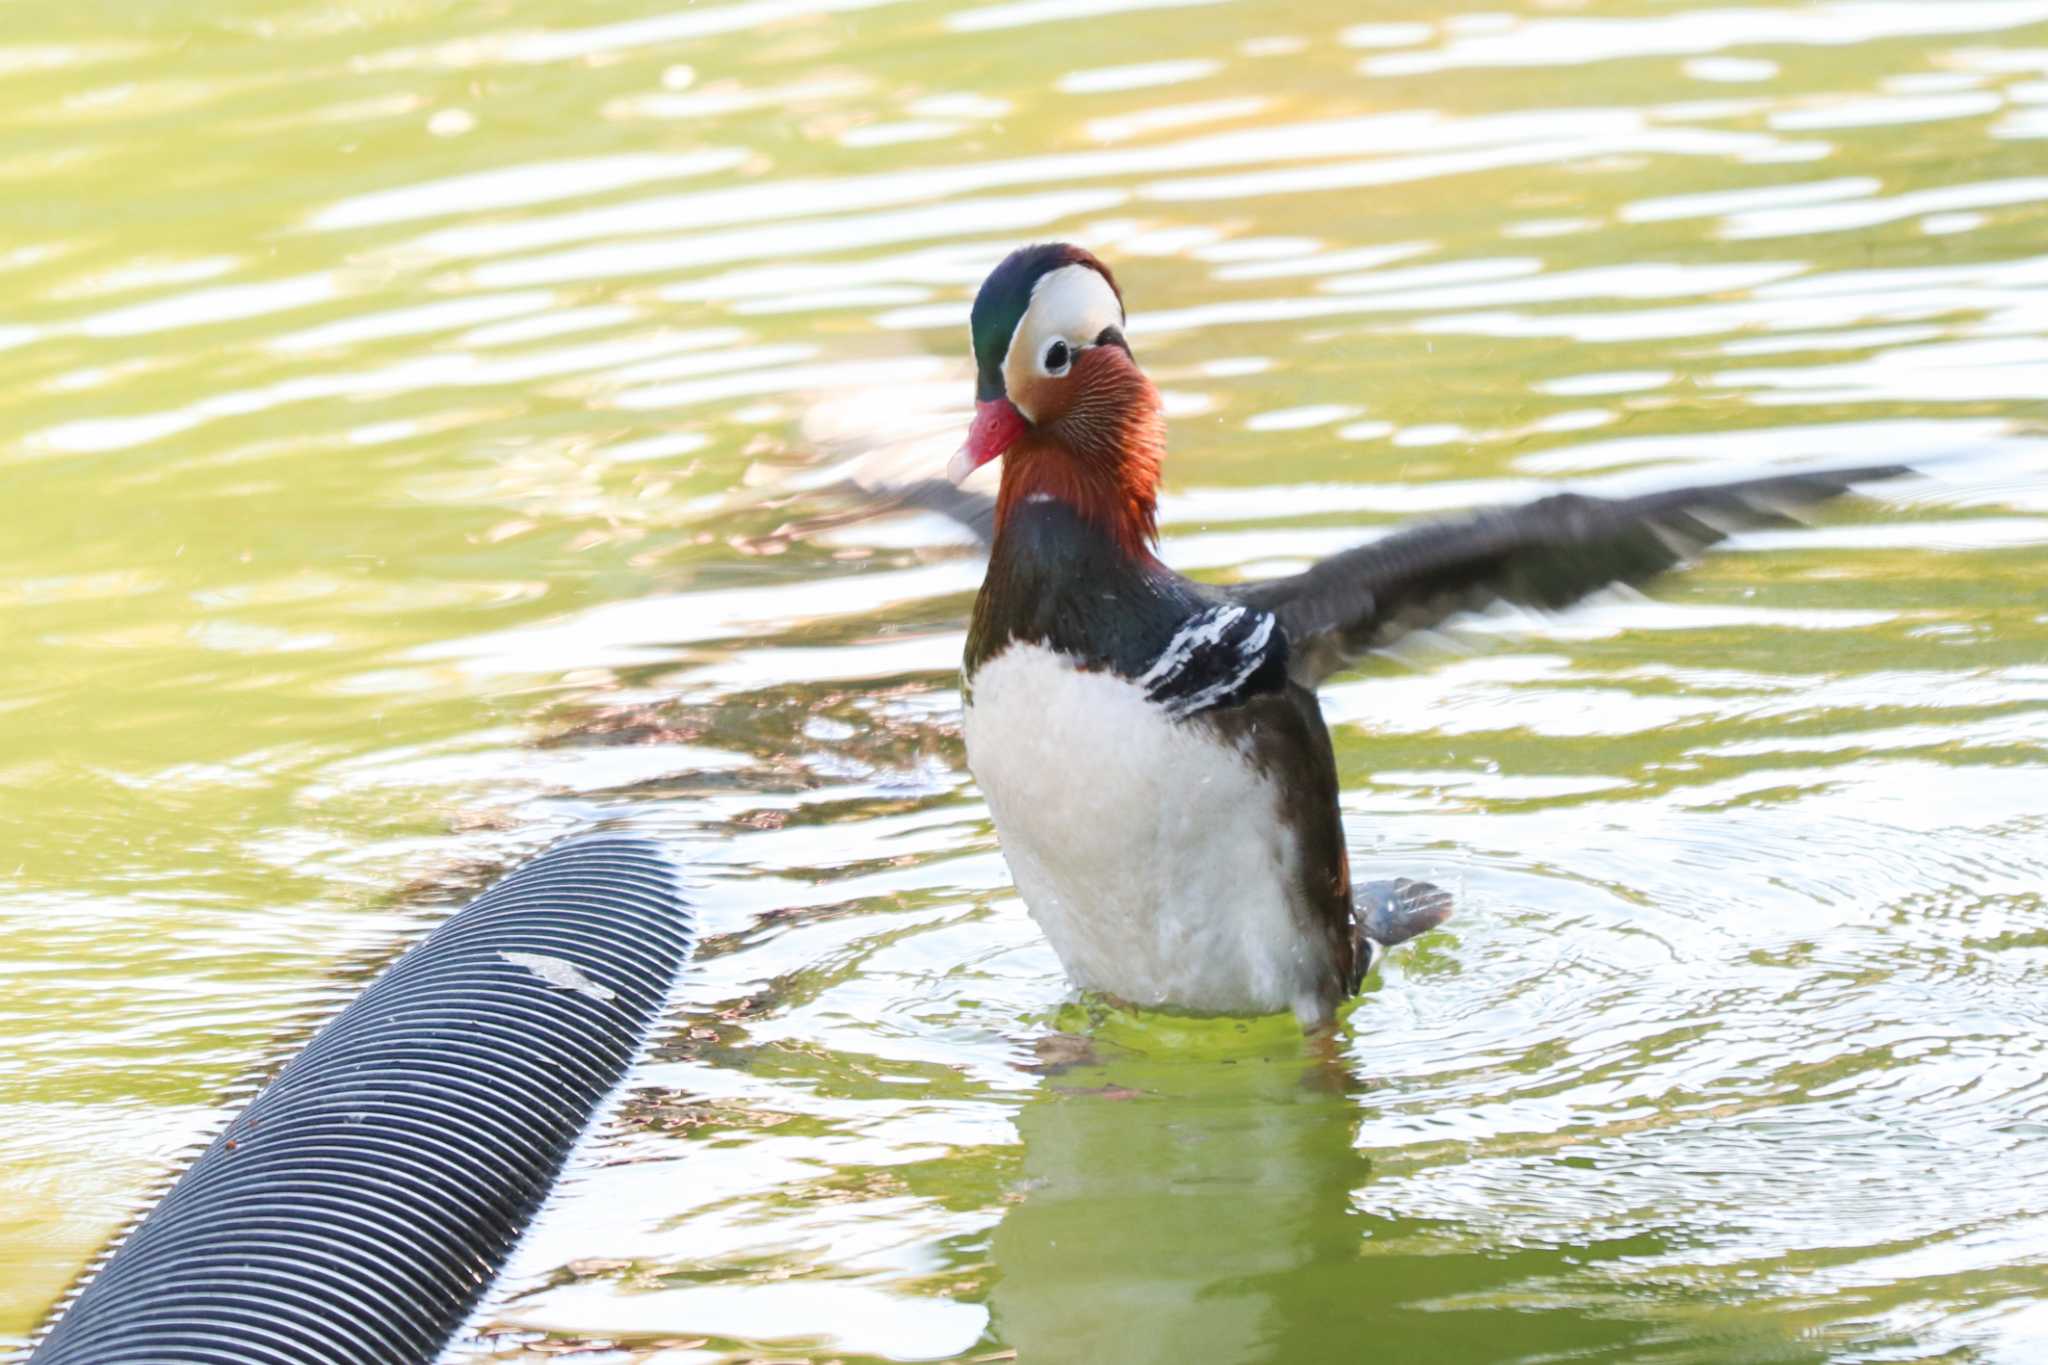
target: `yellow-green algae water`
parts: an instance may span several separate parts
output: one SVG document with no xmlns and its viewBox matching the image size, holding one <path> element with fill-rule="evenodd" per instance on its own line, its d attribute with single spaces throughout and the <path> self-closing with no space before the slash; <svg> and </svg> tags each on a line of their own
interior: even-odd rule
<svg viewBox="0 0 2048 1365">
<path fill-rule="evenodd" d="M 13 1346 L 251 1086 L 396 948 L 508 862 L 596 818 L 663 825 L 698 861 L 708 940 L 678 1016 L 453 1359 L 626 1361 L 1437 1362 L 2041 1361 L 2048 1339 L 2048 439 L 2048 0 L 1384 3 L 1149 0 L 83 4 L 16 0 L 0 29 L 0 1340 Z M 1009 245 L 1054 234 L 1090 244 L 1121 272 L 1136 346 L 1174 412 L 1165 555 L 1211 576 L 1277 571 L 1406 517 L 1573 485 L 1616 488 L 1824 460 L 1923 460 L 1931 471 L 1796 533 L 1756 534 L 1687 575 L 1554 621 L 1506 616 L 1362 668 L 1329 690 L 1357 867 L 1443 881 L 1463 902 L 1451 929 L 1399 954 L 1351 1018 L 1334 1068 L 1304 1054 L 1292 1025 L 1105 1015 L 1075 1004 L 1008 881 L 958 745 L 956 660 L 979 559 L 941 519 L 843 520 L 848 462 L 935 471 L 966 418 L 965 300 Z"/>
</svg>

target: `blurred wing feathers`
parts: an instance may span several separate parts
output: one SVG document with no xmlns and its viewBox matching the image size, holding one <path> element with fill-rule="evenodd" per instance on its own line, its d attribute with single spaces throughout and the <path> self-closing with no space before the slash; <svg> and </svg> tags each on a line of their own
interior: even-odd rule
<svg viewBox="0 0 2048 1365">
<path fill-rule="evenodd" d="M 1643 582 L 1740 529 L 1797 523 L 1796 511 L 1839 495 L 1855 485 L 1906 474 L 1902 466 L 1871 466 L 1681 488 L 1616 500 L 1565 492 L 1518 507 L 1482 510 L 1460 519 L 1427 523 L 1327 558 L 1301 573 L 1234 588 L 1235 600 L 1276 613 L 1291 648 L 1290 671 L 1298 682 L 1312 686 L 1360 655 L 1455 615 L 1499 601 L 1556 611 L 1603 587 Z"/>
</svg>

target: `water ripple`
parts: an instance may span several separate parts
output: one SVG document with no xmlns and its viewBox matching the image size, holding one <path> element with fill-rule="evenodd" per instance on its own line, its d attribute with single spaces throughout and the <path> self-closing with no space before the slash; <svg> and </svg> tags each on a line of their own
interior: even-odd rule
<svg viewBox="0 0 2048 1365">
<path fill-rule="evenodd" d="M 513 1362 L 586 1349 L 702 1362 L 801 1357 L 1318 1361 L 1358 1352 L 1441 1361 L 2038 1358 L 2048 1130 L 2044 819 L 2048 274 L 2033 146 L 2048 99 L 2048 2 L 2019 0 L 1401 12 L 1160 0 L 734 0 L 653 10 L 598 0 L 575 11 L 325 8 L 117 32 L 93 15 L 24 17 L 0 51 L 0 118 L 35 136 L 0 158 L 29 215 L 0 254 L 10 525 L 0 577 L 0 789 L 15 847 L 0 863 L 0 1091 L 0 1343 L 15 1344 L 73 1269 L 308 1023 L 465 891 L 557 833 L 604 821 L 671 839 L 700 873 L 705 941 L 675 1019 L 456 1358 Z M 1198 1021 L 1076 1002 L 1012 887 L 960 749 L 958 651 L 982 564 L 971 532 L 929 511 L 878 517 L 867 490 L 938 473 L 972 410 L 967 301 L 1005 249 L 1035 235 L 1082 240 L 1114 264 L 1171 420 L 1163 556 L 1218 583 L 1292 568 L 1420 517 L 1576 488 L 1599 494 L 1851 459 L 1923 470 L 1825 509 L 1817 526 L 1739 536 L 1683 575 L 1557 618 L 1501 610 L 1368 660 L 1326 690 L 1354 868 L 1437 880 L 1460 901 L 1450 926 L 1394 953 L 1324 1060 L 1284 1021 Z"/>
</svg>

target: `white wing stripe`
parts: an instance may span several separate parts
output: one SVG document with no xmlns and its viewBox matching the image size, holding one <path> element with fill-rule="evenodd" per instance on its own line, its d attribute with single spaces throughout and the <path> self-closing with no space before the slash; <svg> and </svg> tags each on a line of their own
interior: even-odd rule
<svg viewBox="0 0 2048 1365">
<path fill-rule="evenodd" d="M 1201 710 L 1226 698 L 1247 682 L 1263 662 L 1262 656 L 1255 656 L 1242 662 L 1239 672 L 1230 677 L 1216 682 L 1196 693 L 1184 698 L 1169 700 L 1164 706 L 1170 715 L 1179 716 Z"/>
<path fill-rule="evenodd" d="M 1242 640 L 1228 643 L 1234 672 L 1211 680 L 1188 695 L 1160 697 L 1157 693 L 1171 687 L 1178 675 L 1191 664 L 1199 650 L 1226 643 L 1230 631 L 1244 619 L 1247 608 L 1225 605 L 1206 612 L 1189 622 L 1145 674 L 1137 680 L 1169 715 L 1178 718 L 1222 702 L 1241 689 L 1266 662 L 1277 618 L 1270 613 L 1256 613 L 1256 622 Z"/>
<path fill-rule="evenodd" d="M 1149 687 L 1167 678 L 1184 667 L 1198 649 L 1221 641 L 1230 626 L 1243 616 L 1245 608 L 1233 605 L 1216 609 L 1195 618 L 1177 634 L 1147 672 L 1136 680 L 1140 687 Z M 1271 617 L 1261 623 L 1261 629 L 1270 634 Z"/>
</svg>

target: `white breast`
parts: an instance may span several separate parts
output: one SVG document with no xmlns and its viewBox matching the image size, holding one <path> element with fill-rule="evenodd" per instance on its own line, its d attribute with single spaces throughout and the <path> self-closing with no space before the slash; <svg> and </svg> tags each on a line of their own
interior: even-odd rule
<svg viewBox="0 0 2048 1365">
<path fill-rule="evenodd" d="M 1133 684 L 1105 672 L 1081 672 L 1041 645 L 1015 644 L 977 670 L 964 722 L 969 764 L 991 807 L 1003 851 L 1020 894 L 1076 984 L 1143 1005 L 1170 1005 L 1202 1012 L 1256 1014 L 1294 1009 L 1306 1018 L 1318 1012 L 1317 992 L 1325 978 L 1321 952 L 1291 898 L 1299 852 L 1293 832 L 1282 822 L 1276 791 L 1243 754 L 1204 725 L 1171 720 Z"/>
</svg>

